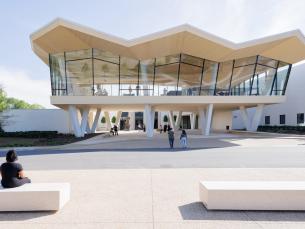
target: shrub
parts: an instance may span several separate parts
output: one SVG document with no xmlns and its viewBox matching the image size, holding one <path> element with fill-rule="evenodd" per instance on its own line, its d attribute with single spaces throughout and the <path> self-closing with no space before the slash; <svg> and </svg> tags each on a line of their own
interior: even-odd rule
<svg viewBox="0 0 305 229">
<path fill-rule="evenodd" d="M 114 115 L 111 120 L 112 123 L 116 123 L 116 117 Z"/>
<path fill-rule="evenodd" d="M 56 131 L 20 131 L 16 132 L 0 132 L 0 137 L 15 137 L 32 138 L 52 138 L 57 136 L 58 134 L 58 132 Z"/>
<path fill-rule="evenodd" d="M 103 116 L 101 120 L 101 123 L 104 123 L 102 124 L 106 123 L 106 120 L 104 116 Z"/>
<path fill-rule="evenodd" d="M 288 133 L 301 134 L 305 134 L 305 126 L 291 126 L 285 125 L 281 126 L 277 126 L 261 125 L 260 127 L 259 125 L 257 131 L 265 132 L 282 133 Z"/>
</svg>

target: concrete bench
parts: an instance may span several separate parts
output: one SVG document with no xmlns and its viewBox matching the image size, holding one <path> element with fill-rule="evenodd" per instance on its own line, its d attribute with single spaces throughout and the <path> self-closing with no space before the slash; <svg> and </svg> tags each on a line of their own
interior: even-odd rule
<svg viewBox="0 0 305 229">
<path fill-rule="evenodd" d="M 56 211 L 60 209 L 69 201 L 70 197 L 70 183 L 32 183 L 30 184 L 26 184 L 22 186 L 15 188 L 5 189 L 0 184 L 0 211 Z"/>
<path fill-rule="evenodd" d="M 206 181 L 200 182 L 199 189 L 199 193 L 200 199 L 206 207 L 207 209 L 214 210 L 305 210 L 305 182 L 297 182 L 293 181 L 289 182 L 265 181 Z"/>
</svg>

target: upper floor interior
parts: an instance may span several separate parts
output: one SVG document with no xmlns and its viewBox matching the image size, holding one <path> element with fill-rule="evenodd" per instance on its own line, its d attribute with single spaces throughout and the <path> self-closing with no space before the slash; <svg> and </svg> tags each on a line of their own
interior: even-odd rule
<svg viewBox="0 0 305 229">
<path fill-rule="evenodd" d="M 49 61 L 51 78 L 52 92 L 52 96 L 62 96 L 66 95 L 73 96 L 182 96 L 235 96 L 284 95 L 288 80 L 291 68 L 291 64 L 258 55 L 254 56 L 221 62 L 217 62 L 181 53 L 178 54 L 144 60 L 138 60 L 133 58 L 116 55 L 110 52 L 93 48 L 52 54 L 49 55 Z"/>
</svg>

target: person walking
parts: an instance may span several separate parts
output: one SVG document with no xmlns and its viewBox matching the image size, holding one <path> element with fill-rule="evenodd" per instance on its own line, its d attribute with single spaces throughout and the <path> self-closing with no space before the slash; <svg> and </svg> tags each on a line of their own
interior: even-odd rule
<svg viewBox="0 0 305 229">
<path fill-rule="evenodd" d="M 181 145 L 184 149 L 187 148 L 187 135 L 185 130 L 182 130 L 182 132 L 180 138 L 180 143 Z"/>
<path fill-rule="evenodd" d="M 163 128 L 161 124 L 159 129 L 160 133 L 161 134 L 162 134 Z"/>
<path fill-rule="evenodd" d="M 117 125 L 114 125 L 113 130 L 114 128 L 114 135 L 118 135 L 118 129 Z"/>
<path fill-rule="evenodd" d="M 172 129 L 170 127 L 168 130 L 168 138 L 171 150 L 172 148 L 173 150 L 174 142 L 174 133 Z"/>
</svg>

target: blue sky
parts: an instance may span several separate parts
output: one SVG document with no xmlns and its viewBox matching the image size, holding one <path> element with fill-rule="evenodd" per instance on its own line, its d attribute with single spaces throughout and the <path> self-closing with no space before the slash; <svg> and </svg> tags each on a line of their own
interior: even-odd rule
<svg viewBox="0 0 305 229">
<path fill-rule="evenodd" d="M 13 96 L 34 103 L 38 103 L 50 108 L 49 99 L 50 93 L 49 70 L 47 66 L 32 52 L 28 35 L 58 17 L 70 20 L 93 28 L 108 33 L 128 39 L 144 35 L 181 24 L 187 23 L 234 42 L 241 42 L 265 36 L 295 29 L 299 29 L 305 34 L 305 1 L 282 0 L 258 0 L 254 1 L 230 0 L 197 0 L 176 1 L 172 0 L 157 0 L 153 1 L 137 0 L 121 1 L 109 0 L 105 1 L 101 0 L 47 0 L 41 1 L 35 0 L 11 0 L 7 1 L 1 0 L 0 5 L 0 18 L 1 38 L 0 47 L 1 52 L 0 59 L 0 84 L 3 85 L 9 96 Z"/>
</svg>

